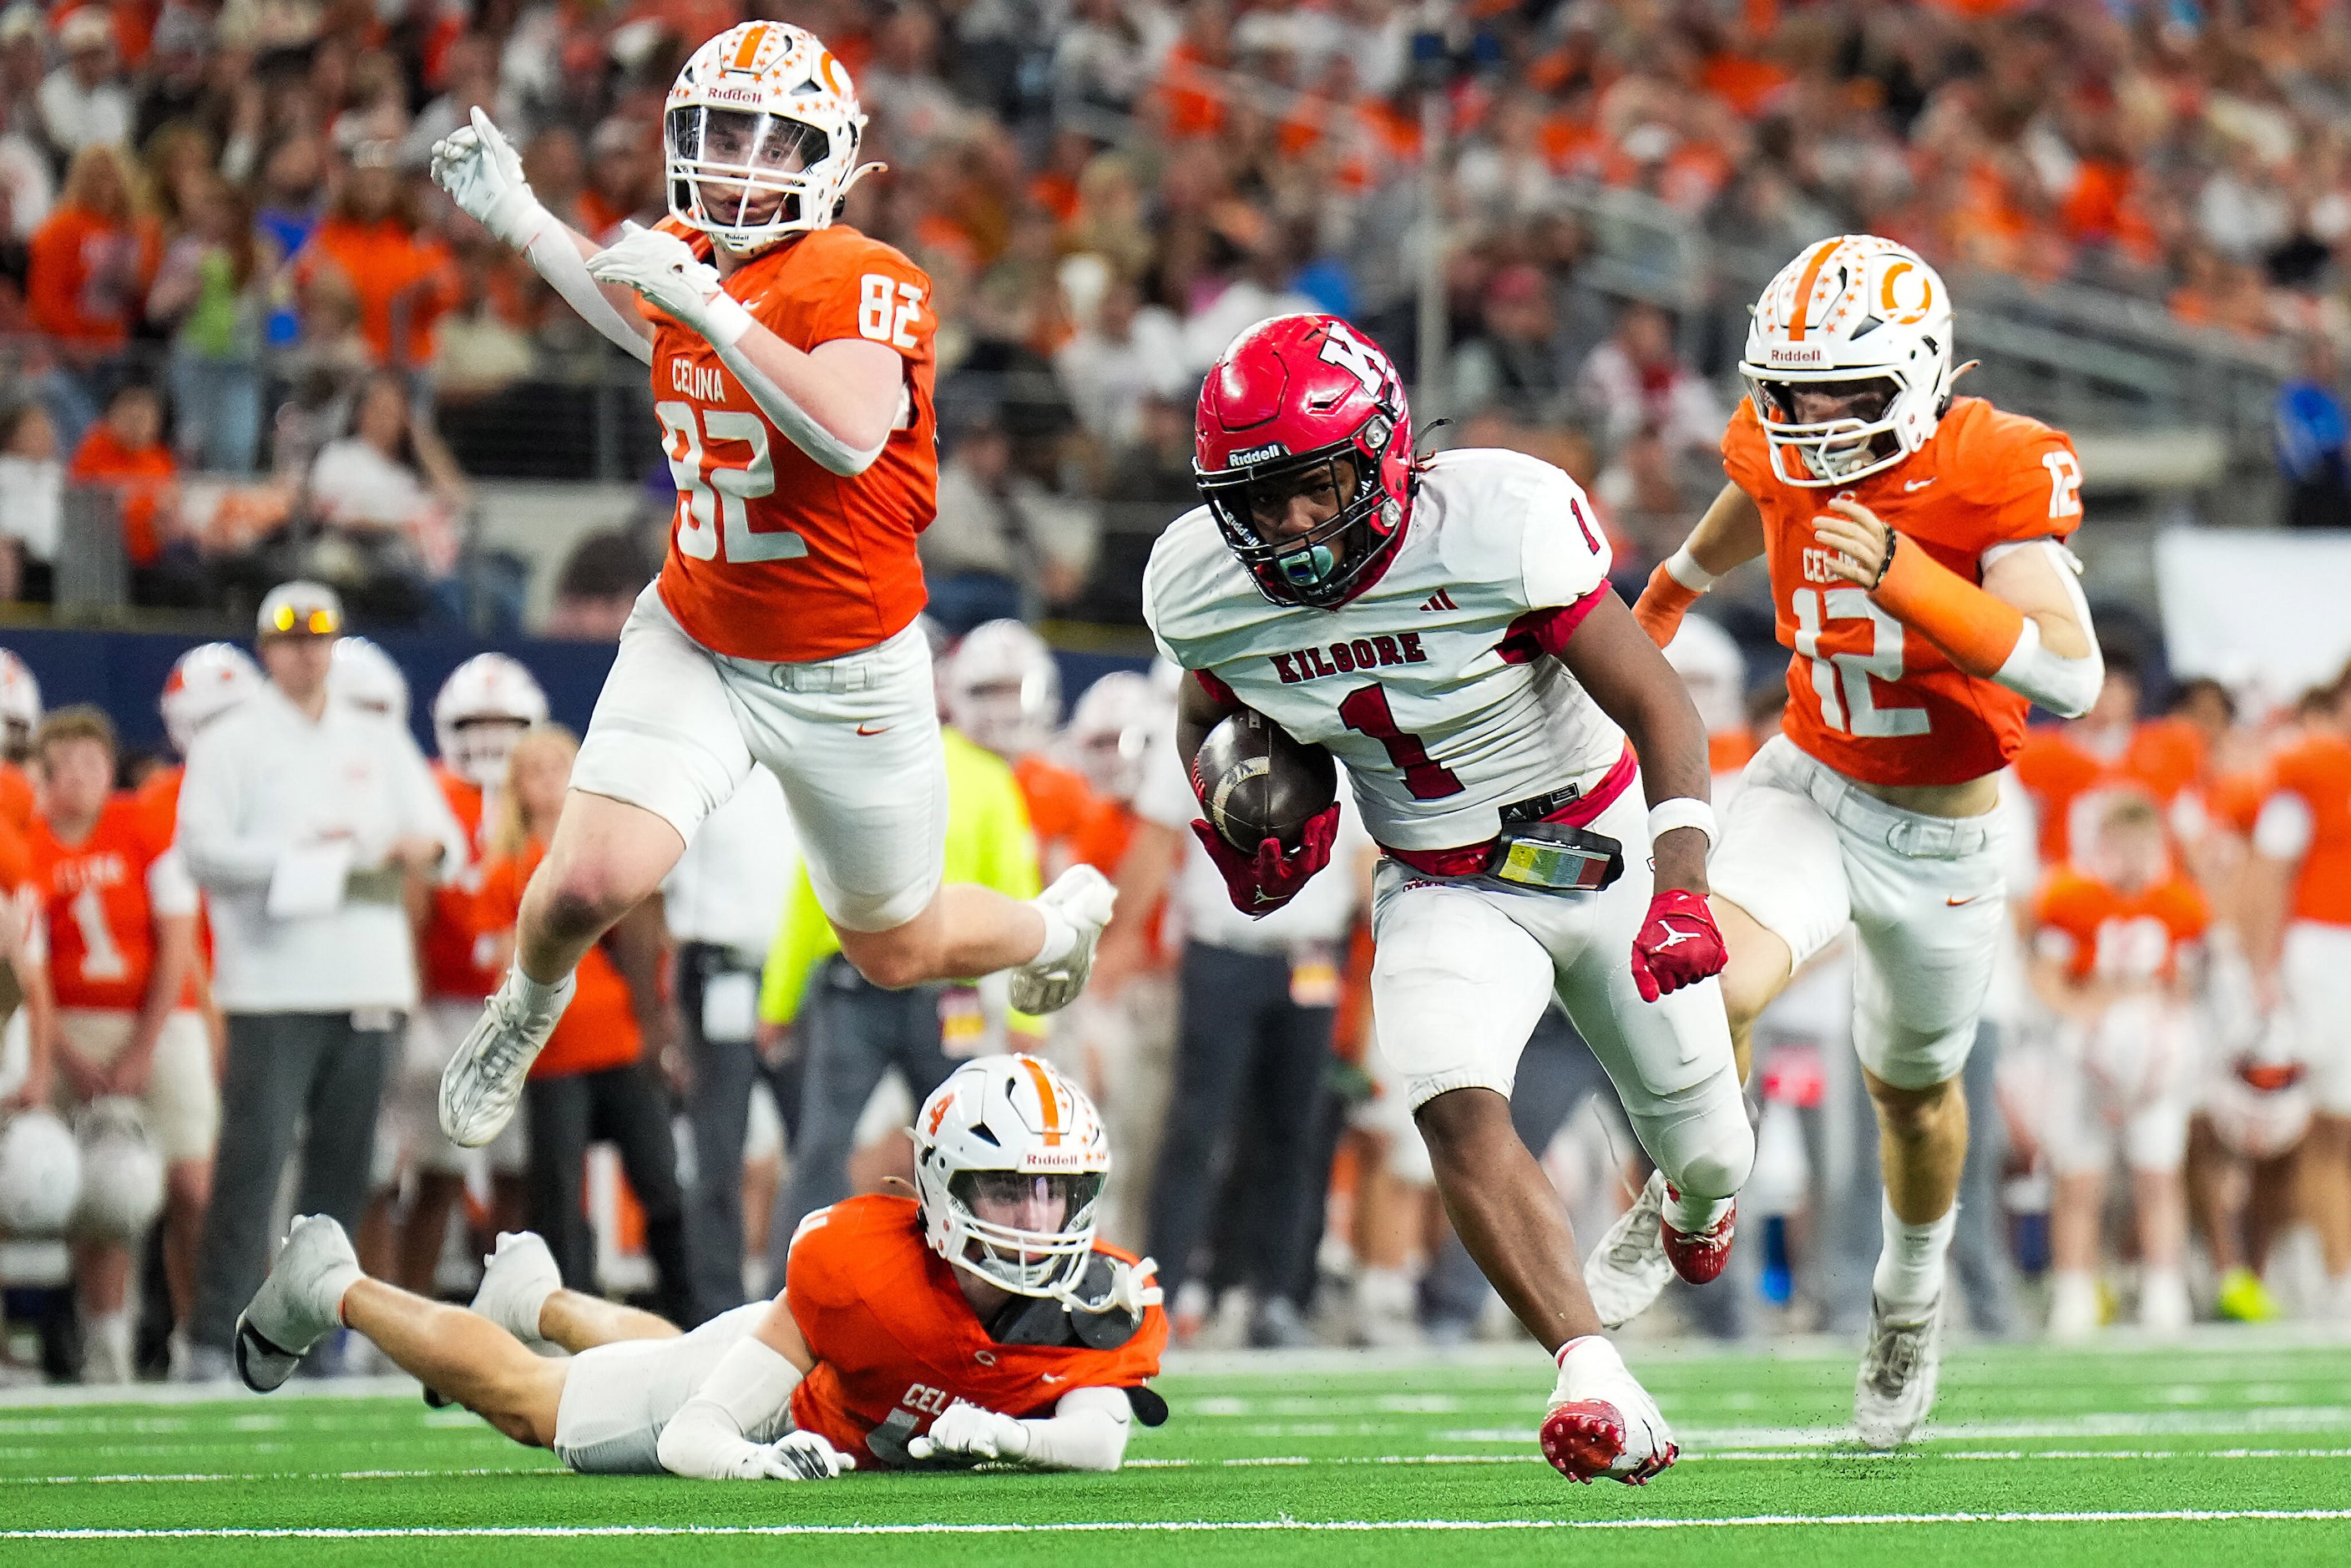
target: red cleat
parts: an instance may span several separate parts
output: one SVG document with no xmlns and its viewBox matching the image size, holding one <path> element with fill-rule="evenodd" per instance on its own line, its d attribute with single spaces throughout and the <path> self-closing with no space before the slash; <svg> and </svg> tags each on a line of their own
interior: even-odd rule
<svg viewBox="0 0 2351 1568">
<path fill-rule="evenodd" d="M 1640 1486 L 1676 1461 L 1678 1446 L 1663 1435 L 1661 1421 L 1653 1428 L 1645 1423 L 1639 1434 L 1641 1453 L 1629 1452 L 1628 1423 L 1616 1406 L 1605 1400 L 1591 1399 L 1565 1403 L 1551 1410 L 1539 1430 L 1539 1443 L 1546 1459 L 1563 1475 L 1584 1485 L 1604 1478 Z"/>
<path fill-rule="evenodd" d="M 1694 1286 L 1711 1282 L 1722 1273 L 1730 1254 L 1735 1234 L 1735 1201 L 1712 1225 L 1695 1234 L 1677 1231 L 1668 1220 L 1660 1220 L 1664 1251 L 1677 1276 Z"/>
</svg>

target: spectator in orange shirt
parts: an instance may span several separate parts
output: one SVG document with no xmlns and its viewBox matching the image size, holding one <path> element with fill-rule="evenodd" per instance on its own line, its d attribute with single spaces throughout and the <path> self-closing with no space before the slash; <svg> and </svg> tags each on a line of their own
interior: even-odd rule
<svg viewBox="0 0 2351 1568">
<path fill-rule="evenodd" d="M 663 1315 L 689 1326 L 703 1320 L 693 1294 L 667 1090 L 646 1055 L 646 1040 L 664 1033 L 657 981 L 664 938 L 660 903 L 651 899 L 628 915 L 579 965 L 575 994 L 556 1030 L 532 1065 L 524 1095 L 528 1131 L 530 1224 L 547 1241 L 567 1280 L 594 1281 L 595 1241 L 583 1208 L 584 1162 L 590 1142 L 611 1141 L 644 1217 L 646 1249 L 653 1260 Z M 503 928 L 507 949 L 490 967 L 502 971 L 509 961 L 513 924 L 530 875 L 543 857 L 568 789 L 578 740 L 562 727 L 542 726 L 523 735 L 509 756 L 506 786 L 499 794 L 478 905 L 485 927 Z"/>
<path fill-rule="evenodd" d="M 2032 800 L 2038 829 L 2040 855 L 2045 865 L 2064 864 L 2072 849 L 2074 834 L 2107 789 L 2127 782 L 2150 795 L 2177 829 L 2179 814 L 2174 810 L 2183 793 L 2199 786 L 2205 768 L 2208 744 L 2198 726 L 2185 719 L 2141 719 L 2141 668 L 2129 649 L 2109 644 L 2103 649 L 2107 676 L 2095 706 L 2080 719 L 2031 730 L 2013 761 L 2018 779 Z"/>
<path fill-rule="evenodd" d="M 298 278 L 329 267 L 340 270 L 350 283 L 360 306 L 360 328 L 378 365 L 396 369 L 421 367 L 431 361 L 433 325 L 456 300 L 456 282 L 449 254 L 438 239 L 420 230 L 406 204 L 395 162 L 396 142 L 362 141 L 354 147 L 341 172 L 339 191 L 328 217 L 318 226 L 297 263 Z"/>
<path fill-rule="evenodd" d="M 26 303 L 29 320 L 62 361 L 47 393 L 63 441 L 71 447 L 97 416 L 98 389 L 111 376 L 113 361 L 123 350 L 153 273 L 156 258 L 152 234 L 143 234 L 134 210 L 130 170 L 123 152 L 109 143 L 84 147 L 73 159 L 60 201 L 29 239 Z"/>
<path fill-rule="evenodd" d="M 166 547 L 175 532 L 178 498 L 176 462 L 163 438 L 163 411 L 161 398 L 152 388 L 135 382 L 123 384 L 107 403 L 103 418 L 90 429 L 76 450 L 68 470 L 68 482 L 106 486 L 115 492 L 124 551 L 132 570 L 134 601 L 144 603 L 168 597 L 162 591 Z"/>
</svg>

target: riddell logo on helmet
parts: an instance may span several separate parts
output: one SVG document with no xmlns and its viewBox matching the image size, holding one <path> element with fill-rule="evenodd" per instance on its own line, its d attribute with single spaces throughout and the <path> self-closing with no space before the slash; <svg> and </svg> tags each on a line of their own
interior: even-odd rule
<svg viewBox="0 0 2351 1568">
<path fill-rule="evenodd" d="M 1813 365 L 1824 364 L 1827 360 L 1826 351 L 1821 348 L 1779 344 L 1770 347 L 1770 359 L 1774 365 Z"/>
<path fill-rule="evenodd" d="M 705 89 L 702 96 L 711 101 L 758 103 L 763 96 L 759 89 L 752 88 L 716 86 Z"/>
<path fill-rule="evenodd" d="M 1231 455 L 1228 462 L 1235 467 L 1264 461 L 1270 458 L 1289 455 L 1286 444 L 1276 442 L 1258 447 L 1238 451 Z"/>
</svg>

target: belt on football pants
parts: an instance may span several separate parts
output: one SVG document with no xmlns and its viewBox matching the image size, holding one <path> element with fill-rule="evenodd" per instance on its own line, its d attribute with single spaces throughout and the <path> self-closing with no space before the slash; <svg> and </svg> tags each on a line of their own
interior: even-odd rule
<svg viewBox="0 0 2351 1568">
<path fill-rule="evenodd" d="M 1857 836 L 1882 843 L 1904 858 L 1958 861 L 1986 852 L 1992 842 L 1988 813 L 1973 818 L 1944 818 L 1908 810 L 1874 796 L 1806 753 L 1803 781 L 1804 792 L 1825 815 Z"/>
<path fill-rule="evenodd" d="M 1497 814 L 1505 828 L 1547 822 L 1583 828 L 1602 815 L 1629 786 L 1637 773 L 1636 760 L 1629 744 L 1601 780 L 1588 790 L 1573 785 L 1503 806 Z M 1442 877 L 1463 877 L 1485 874 L 1492 864 L 1501 841 L 1499 835 L 1476 844 L 1435 851 L 1397 849 L 1382 843 L 1383 854 L 1422 874 Z"/>
<path fill-rule="evenodd" d="M 713 653 L 711 657 L 758 682 L 797 693 L 847 693 L 884 685 L 897 672 L 887 656 L 904 638 L 924 636 L 918 624 L 913 623 L 879 643 L 830 659 L 801 662 L 764 662 Z"/>
</svg>

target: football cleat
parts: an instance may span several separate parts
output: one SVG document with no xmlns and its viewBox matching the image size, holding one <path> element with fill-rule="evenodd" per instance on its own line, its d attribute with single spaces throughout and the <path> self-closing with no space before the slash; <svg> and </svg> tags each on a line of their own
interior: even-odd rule
<svg viewBox="0 0 2351 1568">
<path fill-rule="evenodd" d="M 1602 1322 L 1610 1329 L 1621 1328 L 1652 1305 L 1675 1270 L 1664 1246 L 1662 1215 L 1667 1185 L 1661 1173 L 1654 1172 L 1632 1205 L 1611 1226 L 1584 1264 L 1583 1280 Z"/>
<path fill-rule="evenodd" d="M 1712 1224 L 1695 1233 L 1684 1233 L 1661 1218 L 1660 1226 L 1663 1252 L 1677 1275 L 1687 1283 L 1703 1286 L 1720 1276 L 1730 1256 L 1735 1234 L 1735 1200 Z"/>
<path fill-rule="evenodd" d="M 275 1391 L 291 1376 L 302 1357 L 340 1327 L 340 1308 L 343 1293 L 363 1275 L 341 1226 L 329 1216 L 296 1217 L 272 1270 L 235 1322 L 234 1364 L 244 1384 L 257 1394 Z"/>
<path fill-rule="evenodd" d="M 2258 1275 L 2242 1264 L 2224 1272 L 2220 1283 L 2216 1306 L 2218 1315 L 2224 1320 L 2249 1322 L 2271 1322 L 2281 1315 L 2281 1308 Z"/>
<path fill-rule="evenodd" d="M 1095 948 L 1113 914 L 1117 891 L 1099 871 L 1081 862 L 1063 873 L 1035 902 L 1050 905 L 1076 930 L 1076 943 L 1068 952 L 1050 963 L 1038 961 L 1014 968 L 1009 973 L 1009 1007 L 1030 1015 L 1046 1015 L 1065 1007 L 1081 993 L 1089 976 Z"/>
<path fill-rule="evenodd" d="M 500 1232 L 493 1253 L 486 1257 L 483 1279 L 470 1303 L 471 1311 L 503 1328 L 534 1349 L 546 1343 L 539 1328 L 539 1315 L 549 1296 L 562 1284 L 559 1269 L 545 1241 L 536 1232 Z"/>
<path fill-rule="evenodd" d="M 461 1147 L 478 1147 L 492 1142 L 512 1119 L 531 1064 L 550 1036 L 573 992 L 575 978 L 565 976 L 553 1006 L 536 1011 L 527 1009 L 516 993 L 517 974 L 512 970 L 486 1003 L 482 1015 L 444 1069 L 439 1087 L 438 1121 L 444 1134 Z"/>
<path fill-rule="evenodd" d="M 1640 1486 L 1675 1462 L 1679 1449 L 1654 1400 L 1625 1366 L 1613 1345 L 1596 1336 L 1586 1336 L 1564 1347 L 1554 1400 L 1539 1430 L 1539 1443 L 1546 1459 L 1563 1475 L 1583 1484 L 1604 1478 Z"/>
<path fill-rule="evenodd" d="M 1873 1294 L 1868 1337 L 1856 1381 L 1854 1420 L 1863 1444 L 1875 1449 L 1892 1449 L 1911 1439 L 1925 1422 L 1934 1402 L 1939 1369 L 1939 1293 L 1921 1322 L 1889 1321 L 1884 1304 Z"/>
</svg>

